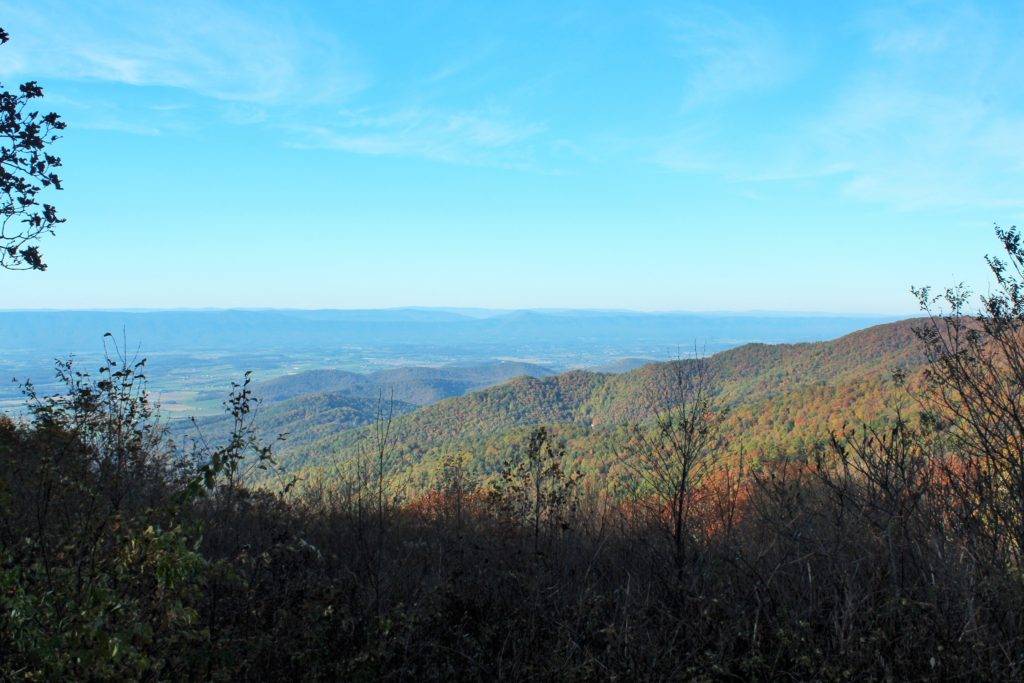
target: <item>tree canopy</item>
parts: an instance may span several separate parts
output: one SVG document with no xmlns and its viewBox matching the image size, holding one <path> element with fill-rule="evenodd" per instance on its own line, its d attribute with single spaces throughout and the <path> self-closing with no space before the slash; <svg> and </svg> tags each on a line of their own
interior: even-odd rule
<svg viewBox="0 0 1024 683">
<path fill-rule="evenodd" d="M 28 81 L 20 85 L 15 92 L 8 91 L 0 82 L 0 216 L 0 267 L 11 270 L 46 270 L 38 244 L 42 236 L 54 234 L 55 227 L 67 220 L 59 216 L 54 205 L 41 201 L 41 196 L 47 188 L 59 190 L 63 186 L 56 170 L 61 166 L 61 159 L 48 151 L 66 125 L 55 112 L 43 114 L 32 109 L 32 100 L 43 97 L 43 89 L 36 81 Z M 9 34 L 0 27 L 0 45 L 8 42 Z"/>
</svg>

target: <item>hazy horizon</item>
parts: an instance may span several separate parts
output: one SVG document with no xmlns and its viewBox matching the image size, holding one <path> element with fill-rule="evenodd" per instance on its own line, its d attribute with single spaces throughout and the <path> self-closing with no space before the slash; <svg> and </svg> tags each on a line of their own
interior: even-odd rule
<svg viewBox="0 0 1024 683">
<path fill-rule="evenodd" d="M 20 380 L 0 387 L 0 409 L 20 410 L 24 401 L 19 382 L 29 379 L 44 392 L 54 389 L 54 358 L 73 358 L 86 372 L 102 364 L 104 351 L 146 358 L 150 386 L 165 399 L 164 404 L 174 414 L 217 411 L 220 400 L 207 400 L 251 369 L 260 382 L 311 369 L 365 373 L 398 368 L 485 365 L 501 360 L 543 366 L 552 372 L 580 368 L 612 367 L 624 359 L 645 359 L 646 363 L 714 353 L 750 343 L 789 343 L 825 341 L 898 319 L 903 316 L 764 313 L 645 312 L 598 310 L 492 310 L 415 307 L 384 309 L 221 309 L 108 310 L 28 310 L 0 311 L 0 375 Z"/>
<path fill-rule="evenodd" d="M 658 315 L 810 316 L 841 317 L 915 317 L 922 314 L 919 310 L 896 311 L 889 313 L 877 311 L 851 311 L 764 309 L 653 309 L 631 308 L 571 307 L 491 308 L 479 307 L 398 305 L 383 307 L 314 307 L 292 306 L 276 307 L 254 306 L 232 306 L 228 307 L 208 306 L 126 307 L 85 306 L 79 307 L 46 307 L 0 308 L 0 313 L 35 312 L 127 312 L 132 313 L 190 311 L 200 312 L 239 311 L 375 312 L 396 311 L 426 311 L 449 312 L 467 315 L 496 315 L 519 312 L 532 312 L 555 313 L 565 312 Z"/>
</svg>

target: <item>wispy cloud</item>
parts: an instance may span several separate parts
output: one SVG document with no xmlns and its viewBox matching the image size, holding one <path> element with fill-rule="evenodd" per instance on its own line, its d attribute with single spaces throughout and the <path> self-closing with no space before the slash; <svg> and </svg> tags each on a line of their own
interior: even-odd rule
<svg viewBox="0 0 1024 683">
<path fill-rule="evenodd" d="M 1024 118 L 1015 118 L 1000 107 L 969 92 L 952 90 L 948 93 L 911 89 L 910 85 L 881 76 L 849 89 L 832 109 L 807 133 L 816 146 L 807 153 L 849 169 L 841 190 L 849 196 L 862 200 L 882 202 L 909 209 L 972 206 L 1003 207 L 1009 205 L 1024 206 L 1024 197 L 1021 193 L 1021 141 L 1024 137 Z"/>
<path fill-rule="evenodd" d="M 146 136 L 158 136 L 170 131 L 180 133 L 195 130 L 191 107 L 181 103 L 148 104 L 140 103 L 120 103 L 107 99 L 91 97 L 80 88 L 70 88 L 56 94 L 49 92 L 46 98 L 46 106 L 64 113 L 73 113 L 73 128 L 78 129 L 107 131 Z"/>
<path fill-rule="evenodd" d="M 667 22 L 686 72 L 685 88 L 683 98 L 685 107 L 720 102 L 740 93 L 757 92 L 784 82 L 794 74 L 798 63 L 793 50 L 786 46 L 782 33 L 777 26 L 764 17 L 753 15 L 740 17 L 719 8 L 695 6 L 688 8 L 685 16 L 673 16 Z"/>
<path fill-rule="evenodd" d="M 213 2 L 178 0 L 165 3 L 95 2 L 67 3 L 41 2 L 0 4 L 6 26 L 17 39 L 5 46 L 0 71 L 5 75 L 26 75 L 41 79 L 93 80 L 140 86 L 160 86 L 184 89 L 206 97 L 228 101 L 276 103 L 300 96 L 307 100 L 325 99 L 352 92 L 363 86 L 363 77 L 338 43 L 284 10 L 274 23 L 256 19 L 244 11 Z"/>
<path fill-rule="evenodd" d="M 1022 26 L 1019 14 L 1002 15 L 993 5 L 917 6 L 912 16 L 899 7 L 866 15 L 863 32 L 875 56 L 862 71 L 852 74 L 835 100 L 812 125 L 808 133 L 818 156 L 849 167 L 849 177 L 841 187 L 846 195 L 862 200 L 882 202 L 903 208 L 1024 207 L 1022 164 L 1024 118 L 1019 90 L 1020 67 L 1024 65 L 1024 49 L 1016 39 Z"/>
<path fill-rule="evenodd" d="M 718 175 L 736 183 L 787 182 L 826 178 L 845 197 L 906 208 L 1024 205 L 1024 94 L 1018 85 L 1024 69 L 1024 18 L 1019 10 L 986 4 L 894 4 L 842 18 L 843 29 L 828 35 L 845 43 L 820 54 L 849 60 L 819 64 L 790 14 L 696 5 L 672 16 L 639 12 L 661 41 L 668 33 L 670 58 L 629 83 L 641 97 L 636 106 L 591 106 L 584 96 L 570 102 L 565 93 L 585 93 L 569 77 L 601 89 L 602 56 L 575 46 L 581 62 L 557 77 L 559 59 L 520 73 L 499 30 L 468 45 L 412 50 L 394 70 L 390 50 L 364 54 L 306 14 L 317 9 L 213 2 L 136 3 L 115 1 L 14 3 L 0 0 L 0 12 L 15 39 L 0 51 L 0 75 L 71 83 L 64 93 L 80 94 L 75 125 L 151 135 L 170 130 L 195 131 L 210 121 L 274 132 L 283 145 L 331 149 L 350 154 L 423 158 L 445 163 L 532 168 L 570 157 L 574 165 L 637 158 L 680 172 Z M 644 54 L 645 45 L 630 44 L 643 55 L 664 60 L 665 42 Z M 124 88 L 149 89 L 146 103 L 124 95 Z M 559 56 L 559 40 L 545 47 Z M 104 97 L 118 87 L 120 97 Z"/>
<path fill-rule="evenodd" d="M 1019 86 L 1020 73 L 1024 72 L 1024 48 L 1016 39 L 1023 22 L 1019 13 L 1007 17 L 988 10 L 988 5 L 927 6 L 916 4 L 912 13 L 899 6 L 867 13 L 856 24 L 862 52 L 848 70 L 840 64 L 830 89 L 804 93 L 808 108 L 789 120 L 774 121 L 760 129 L 744 131 L 742 146 L 732 143 L 735 131 L 712 115 L 696 121 L 689 115 L 674 134 L 664 139 L 652 156 L 655 162 L 674 170 L 715 174 L 737 182 L 772 182 L 833 177 L 842 195 L 859 201 L 880 203 L 907 210 L 973 207 L 1024 208 L 1024 105 Z M 714 67 L 719 71 L 741 71 L 750 50 L 740 49 L 732 67 Z M 753 67 L 745 83 L 768 83 Z"/>
<path fill-rule="evenodd" d="M 82 98 L 68 106 L 80 115 L 75 123 L 81 127 L 150 135 L 175 127 L 168 123 L 178 115 L 177 131 L 193 128 L 211 117 L 231 125 L 258 125 L 282 133 L 281 142 L 289 146 L 333 149 L 354 154 L 412 156 L 450 163 L 527 167 L 531 153 L 522 147 L 543 129 L 539 125 L 521 122 L 490 107 L 476 109 L 456 104 L 407 105 L 402 99 L 417 101 L 423 94 L 379 89 L 367 93 L 372 79 L 357 57 L 356 47 L 344 45 L 296 11 L 195 0 L 145 4 L 110 0 L 71 4 L 46 1 L 17 5 L 0 0 L 5 25 L 16 38 L 1 53 L 0 75 L 74 83 L 69 91 L 84 91 L 89 84 L 179 89 L 190 106 L 174 102 L 144 111 L 127 97 L 117 103 Z M 490 53 L 488 45 L 425 73 L 413 83 L 438 88 L 462 75 Z M 290 123 L 297 118 L 307 122 L 302 126 Z M 383 95 L 390 104 L 377 103 Z"/>
<path fill-rule="evenodd" d="M 493 55 L 497 47 L 495 43 L 491 42 L 482 44 L 473 49 L 445 62 L 422 79 L 425 84 L 435 85 L 460 77 L 464 75 Z"/>
<path fill-rule="evenodd" d="M 544 130 L 541 126 L 511 121 L 488 112 L 464 112 L 454 113 L 418 108 L 410 108 L 387 114 L 376 114 L 366 111 L 344 111 L 332 125 L 320 126 L 292 127 L 300 138 L 293 144 L 300 146 L 334 149 L 361 154 L 415 156 L 446 162 L 523 167 L 530 161 L 520 146 Z"/>
</svg>

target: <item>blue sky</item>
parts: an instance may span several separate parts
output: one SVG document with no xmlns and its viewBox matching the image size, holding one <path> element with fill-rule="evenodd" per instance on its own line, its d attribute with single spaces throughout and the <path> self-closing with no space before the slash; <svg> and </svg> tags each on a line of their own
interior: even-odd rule
<svg viewBox="0 0 1024 683">
<path fill-rule="evenodd" d="M 658 310 L 773 310 L 896 313 L 914 310 L 909 285 L 964 280 L 985 289 L 982 255 L 995 249 L 991 225 L 1019 223 L 1024 209 L 1024 10 L 1021 3 L 644 3 L 640 2 L 222 3 L 179 1 L 172 3 L 1 2 L 0 15 L 13 40 L 0 50 L 2 82 L 37 79 L 70 125 L 61 143 L 66 190 L 52 198 L 70 221 L 44 246 L 48 272 L 3 274 L 4 307 L 388 307 L 392 306 L 583 307 Z"/>
</svg>

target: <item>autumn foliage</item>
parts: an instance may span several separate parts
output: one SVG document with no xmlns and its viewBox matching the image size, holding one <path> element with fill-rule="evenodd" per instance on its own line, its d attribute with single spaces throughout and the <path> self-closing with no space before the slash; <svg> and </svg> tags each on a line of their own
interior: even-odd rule
<svg viewBox="0 0 1024 683">
<path fill-rule="evenodd" d="M 726 398 L 715 387 L 717 369 L 701 363 L 673 364 L 647 419 L 637 419 L 604 444 L 608 466 L 584 473 L 578 449 L 568 450 L 556 428 L 530 427 L 485 477 L 470 466 L 478 453 L 452 449 L 434 464 L 426 487 L 408 488 L 396 476 L 394 416 L 384 408 L 358 455 L 313 478 L 281 473 L 272 447 L 257 439 L 249 380 L 237 385 L 226 405 L 234 427 L 225 443 L 171 442 L 145 392 L 144 362 L 114 354 L 94 378 L 68 362 L 58 367 L 66 392 L 45 398 L 26 386 L 30 415 L 23 421 L 0 419 L 0 669 L 7 678 L 34 679 L 725 679 L 1008 679 L 1024 676 L 1024 343 L 1024 297 L 1016 271 L 1022 262 L 1017 232 L 1000 231 L 1010 264 L 991 263 L 1003 289 L 984 299 L 981 314 L 968 316 L 955 289 L 944 296 L 951 309 L 921 320 L 919 334 L 928 358 L 925 374 L 893 378 L 901 392 L 877 421 L 841 420 L 804 448 L 754 450 L 731 439 Z"/>
</svg>

